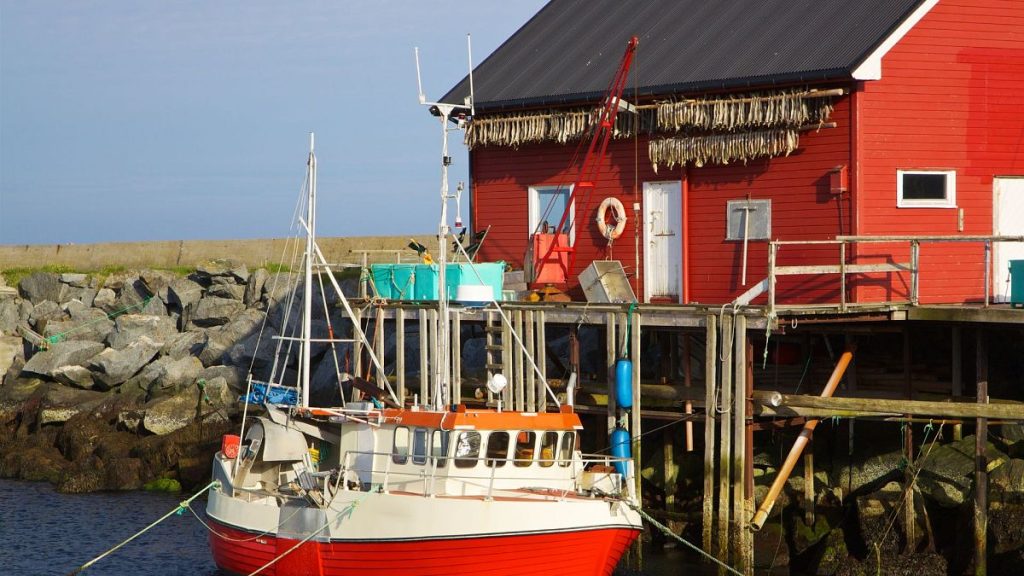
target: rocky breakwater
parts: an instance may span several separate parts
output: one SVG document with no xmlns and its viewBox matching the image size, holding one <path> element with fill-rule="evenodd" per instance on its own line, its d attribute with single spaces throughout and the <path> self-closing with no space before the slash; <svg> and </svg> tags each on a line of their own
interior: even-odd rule
<svg viewBox="0 0 1024 576">
<path fill-rule="evenodd" d="M 154 270 L 115 273 L 103 277 L 85 274 L 36 272 L 20 280 L 16 287 L 0 286 L 0 476 L 53 482 L 65 492 L 135 489 L 160 479 L 174 479 L 186 486 L 201 484 L 208 477 L 210 460 L 223 434 L 238 431 L 239 398 L 250 370 L 267 372 L 275 343 L 270 337 L 282 330 L 285 281 L 272 282 L 268 271 L 216 260 L 185 276 Z M 259 332 L 265 337 L 257 347 Z"/>
</svg>

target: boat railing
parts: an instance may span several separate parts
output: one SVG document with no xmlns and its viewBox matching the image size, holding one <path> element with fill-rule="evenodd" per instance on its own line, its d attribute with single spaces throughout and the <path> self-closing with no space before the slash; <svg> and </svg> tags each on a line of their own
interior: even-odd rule
<svg viewBox="0 0 1024 576">
<path fill-rule="evenodd" d="M 455 481 L 482 491 L 486 499 L 492 499 L 496 489 L 507 489 L 513 481 L 517 489 L 554 490 L 567 494 L 583 487 L 582 477 L 585 472 L 597 472 L 616 476 L 617 490 L 621 492 L 628 483 L 618 482 L 615 464 L 620 462 L 630 465 L 630 459 L 597 454 L 590 454 L 579 457 L 543 459 L 542 471 L 559 470 L 563 472 L 543 474 L 529 473 L 542 463 L 534 459 L 498 458 L 485 456 L 469 457 L 426 455 L 415 457 L 425 460 L 414 469 L 407 469 L 408 465 L 394 464 L 393 452 L 363 451 L 345 451 L 335 489 L 352 490 L 355 486 L 358 491 L 377 490 L 386 493 L 400 485 L 407 489 L 411 483 L 421 482 L 419 490 L 424 497 L 438 494 L 438 481 Z M 367 467 L 356 464 L 356 458 L 361 456 L 377 464 L 383 459 L 383 466 L 372 464 Z M 471 467 L 457 468 L 452 461 L 475 462 Z M 487 474 L 480 474 L 480 461 L 486 465 Z M 368 475 L 370 482 L 360 480 Z M 412 461 L 414 455 L 406 455 Z M 619 495 L 617 491 L 610 495 Z"/>
</svg>

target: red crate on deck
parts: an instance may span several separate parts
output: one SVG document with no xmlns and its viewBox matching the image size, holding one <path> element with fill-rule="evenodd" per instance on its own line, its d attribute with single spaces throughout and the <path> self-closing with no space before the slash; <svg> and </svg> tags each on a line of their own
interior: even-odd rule
<svg viewBox="0 0 1024 576">
<path fill-rule="evenodd" d="M 237 457 L 239 451 L 240 441 L 240 436 L 231 434 L 227 434 L 222 437 L 221 453 L 228 459 L 233 459 Z"/>
</svg>

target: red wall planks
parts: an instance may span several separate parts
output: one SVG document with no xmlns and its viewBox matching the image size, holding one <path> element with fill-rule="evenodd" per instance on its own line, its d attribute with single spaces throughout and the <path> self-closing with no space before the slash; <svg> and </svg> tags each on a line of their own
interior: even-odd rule
<svg viewBox="0 0 1024 576">
<path fill-rule="evenodd" d="M 983 235 L 992 233 L 993 212 L 992 179 L 994 175 L 1024 175 L 1024 60 L 1024 5 L 1017 0 L 942 0 L 882 60 L 882 80 L 864 83 L 860 100 L 858 197 L 860 205 L 858 233 L 866 235 Z M 984 255 L 982 244 L 922 244 L 920 301 L 927 303 L 958 302 L 980 299 L 983 295 Z M 956 171 L 956 208 L 897 208 L 897 169 L 939 169 Z M 857 292 L 859 302 L 905 297 L 876 277 L 874 283 L 862 283 Z M 958 230 L 959 209 L 964 211 L 964 229 Z M 905 247 L 892 258 L 905 261 Z"/>
</svg>

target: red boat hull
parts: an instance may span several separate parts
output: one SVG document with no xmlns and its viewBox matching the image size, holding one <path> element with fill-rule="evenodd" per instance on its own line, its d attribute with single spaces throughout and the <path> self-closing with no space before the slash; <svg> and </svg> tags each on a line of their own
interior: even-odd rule
<svg viewBox="0 0 1024 576">
<path fill-rule="evenodd" d="M 377 575 L 430 576 L 468 575 L 489 576 L 555 575 L 564 576 L 609 576 L 623 553 L 640 533 L 636 530 L 621 528 L 600 528 L 567 532 L 408 541 L 353 541 L 307 542 L 261 572 L 265 576 L 370 576 Z M 298 541 L 266 535 L 260 536 L 232 528 L 211 520 L 210 524 L 217 531 L 209 536 L 215 563 L 223 570 L 237 574 L 250 574 L 293 547 Z"/>
</svg>

